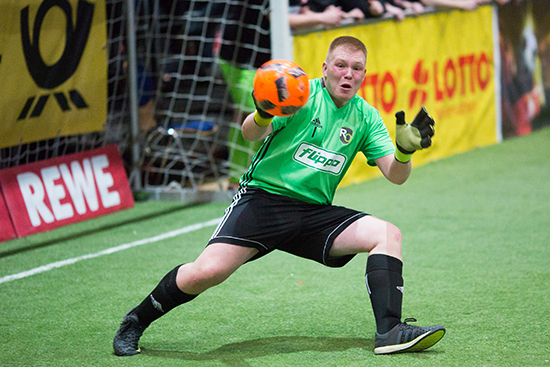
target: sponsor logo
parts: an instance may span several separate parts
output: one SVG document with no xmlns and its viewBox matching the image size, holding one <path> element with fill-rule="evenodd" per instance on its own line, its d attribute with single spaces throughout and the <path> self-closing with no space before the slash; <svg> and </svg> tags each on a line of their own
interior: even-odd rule
<svg viewBox="0 0 550 367">
<path fill-rule="evenodd" d="M 122 204 L 119 192 L 113 189 L 114 183 L 114 178 L 111 172 L 106 171 L 112 164 L 106 154 L 101 154 L 90 159 L 86 158 L 81 162 L 77 160 L 62 164 L 45 167 L 40 169 L 40 174 L 33 172 L 24 172 L 17 174 L 16 179 L 32 225 L 36 228 L 44 223 L 49 223 L 75 217 L 76 211 L 78 215 L 84 215 L 89 211 L 94 212 L 99 210 L 101 203 L 105 209 Z M 67 192 L 72 200 L 72 205 L 69 201 Z"/>
<path fill-rule="evenodd" d="M 154 307 L 154 308 L 163 313 L 165 313 L 163 309 L 162 310 L 162 305 L 154 298 L 152 294 L 150 296 L 151 302 Z"/>
<path fill-rule="evenodd" d="M 305 143 L 301 143 L 293 155 L 294 160 L 304 165 L 317 170 L 337 175 L 341 173 L 348 158 L 345 155 L 323 149 L 311 144 Z"/>
<path fill-rule="evenodd" d="M 340 140 L 342 143 L 346 145 L 350 143 L 352 139 L 353 133 L 353 132 L 350 128 L 344 127 L 342 127 L 340 131 Z"/>
<path fill-rule="evenodd" d="M 79 65 L 86 47 L 93 22 L 94 4 L 84 0 L 79 0 L 75 18 L 72 7 L 68 0 L 44 0 L 34 16 L 34 22 L 32 28 L 32 35 L 30 24 L 32 17 L 28 6 L 22 9 L 20 14 L 22 46 L 26 64 L 30 75 L 38 87 L 48 90 L 52 90 L 60 86 L 73 76 Z M 40 50 L 40 39 L 43 23 L 50 10 L 63 12 L 66 20 L 66 40 L 62 54 L 58 61 L 52 65 L 43 60 Z M 62 91 L 52 93 L 63 112 L 71 111 L 71 103 L 78 109 L 85 109 L 89 107 L 81 93 L 77 89 L 72 89 L 66 94 Z M 29 97 L 19 115 L 18 120 L 23 120 L 28 117 L 32 118 L 39 117 L 42 113 L 51 94 L 43 94 L 35 104 L 36 96 Z M 72 20 L 76 18 L 76 23 Z"/>
<path fill-rule="evenodd" d="M 368 291 L 368 294 L 371 295 L 371 291 L 368 281 L 368 274 L 366 274 L 365 279 L 366 286 Z"/>
<path fill-rule="evenodd" d="M 316 128 L 322 128 L 322 124 L 319 118 L 318 117 L 309 122 L 311 123 L 310 124 L 312 125 Z"/>
<path fill-rule="evenodd" d="M 133 198 L 121 158 L 115 145 L 105 147 L 0 170 L 0 185 L 7 209 L 17 235 L 20 237 L 110 213 L 133 206 Z M 0 207 L 0 223 L 5 221 Z M 0 224 L 0 233 L 4 230 Z"/>
<path fill-rule="evenodd" d="M 403 77 L 400 70 L 389 70 L 366 75 L 359 91 L 359 95 L 370 103 L 376 108 L 389 114 L 395 109 L 398 100 L 407 98 L 398 94 L 403 93 L 408 94 L 408 108 L 420 107 L 429 100 L 442 101 L 453 100 L 460 96 L 471 96 L 480 91 L 486 91 L 494 77 L 494 70 L 491 56 L 485 52 L 478 53 L 466 53 L 455 56 L 428 62 L 424 59 L 418 59 L 410 75 L 405 76 L 406 82 L 414 87 L 405 92 Z"/>
<path fill-rule="evenodd" d="M 313 129 L 312 137 L 314 137 L 317 130 L 317 128 L 321 128 L 323 127 L 321 122 L 319 118 L 318 117 L 310 121 L 310 125 L 314 126 L 314 131 Z"/>
</svg>

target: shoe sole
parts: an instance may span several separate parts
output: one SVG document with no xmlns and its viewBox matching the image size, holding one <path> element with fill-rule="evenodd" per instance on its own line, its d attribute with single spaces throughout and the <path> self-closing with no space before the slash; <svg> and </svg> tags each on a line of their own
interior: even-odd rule
<svg viewBox="0 0 550 367">
<path fill-rule="evenodd" d="M 407 343 L 387 346 L 379 347 L 374 349 L 374 354 L 390 354 L 395 353 L 416 352 L 424 350 L 431 347 L 435 344 L 443 337 L 445 333 L 444 328 L 439 330 L 427 332 L 419 336 L 413 340 Z"/>
<path fill-rule="evenodd" d="M 117 356 L 121 357 L 128 356 L 133 356 L 141 353 L 141 349 L 139 348 L 136 350 L 135 350 L 127 352 L 123 351 L 119 351 L 115 350 L 114 354 Z"/>
</svg>

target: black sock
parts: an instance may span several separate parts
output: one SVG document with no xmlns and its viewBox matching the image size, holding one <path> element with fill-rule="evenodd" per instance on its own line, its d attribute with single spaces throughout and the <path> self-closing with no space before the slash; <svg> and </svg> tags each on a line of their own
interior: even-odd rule
<svg viewBox="0 0 550 367">
<path fill-rule="evenodd" d="M 149 296 L 143 300 L 141 304 L 136 307 L 133 311 L 138 317 L 140 325 L 144 328 L 148 327 L 151 323 L 165 314 L 174 308 L 182 304 L 192 300 L 198 295 L 191 295 L 183 292 L 177 287 L 176 280 L 177 273 L 181 265 L 178 265 L 163 278 Z"/>
<path fill-rule="evenodd" d="M 399 259 L 391 256 L 378 254 L 373 254 L 368 257 L 366 271 L 366 283 L 369 293 L 376 322 L 378 334 L 384 334 L 390 330 L 401 321 L 401 313 L 403 292 L 402 263 Z"/>
</svg>

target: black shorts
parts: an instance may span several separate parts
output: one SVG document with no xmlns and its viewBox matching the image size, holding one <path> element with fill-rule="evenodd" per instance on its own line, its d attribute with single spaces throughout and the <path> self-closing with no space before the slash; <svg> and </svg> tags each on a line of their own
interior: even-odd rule
<svg viewBox="0 0 550 367">
<path fill-rule="evenodd" d="M 258 249 L 259 253 L 249 261 L 255 260 L 276 249 L 304 258 L 310 259 L 330 267 L 341 267 L 348 263 L 355 255 L 348 255 L 340 257 L 329 257 L 329 252 L 336 237 L 353 222 L 368 214 L 339 206 L 314 204 L 288 197 L 269 193 L 264 190 L 256 188 L 243 188 L 235 195 L 231 204 L 226 210 L 224 217 L 212 236 L 208 243 L 225 243 Z"/>
</svg>

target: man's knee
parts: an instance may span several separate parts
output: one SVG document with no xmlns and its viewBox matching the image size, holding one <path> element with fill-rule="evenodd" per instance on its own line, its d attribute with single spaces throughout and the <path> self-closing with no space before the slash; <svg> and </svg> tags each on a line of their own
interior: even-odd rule
<svg viewBox="0 0 550 367">
<path fill-rule="evenodd" d="M 223 282 L 233 273 L 227 269 L 223 264 L 204 264 L 190 263 L 181 267 L 178 273 L 178 287 L 180 284 L 180 279 L 182 285 L 189 289 L 204 291 L 209 288 L 217 285 Z"/>
<path fill-rule="evenodd" d="M 400 229 L 394 225 L 388 222 L 387 227 L 385 242 L 385 253 L 401 259 L 402 235 Z"/>
<path fill-rule="evenodd" d="M 388 222 L 382 222 L 377 226 L 372 228 L 371 235 L 369 236 L 370 246 L 369 252 L 372 254 L 385 254 L 401 259 L 401 245 L 402 239 L 401 232 L 398 227 Z"/>
<path fill-rule="evenodd" d="M 400 229 L 394 225 L 388 222 L 387 241 L 389 245 L 401 247 L 402 237 L 402 235 Z"/>
</svg>

